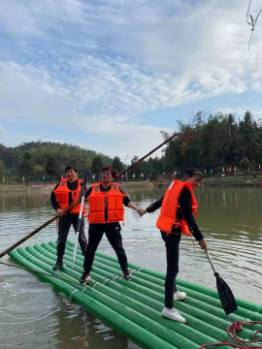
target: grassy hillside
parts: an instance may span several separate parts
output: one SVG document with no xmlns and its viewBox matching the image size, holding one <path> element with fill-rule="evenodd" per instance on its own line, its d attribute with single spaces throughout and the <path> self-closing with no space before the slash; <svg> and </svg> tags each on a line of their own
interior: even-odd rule
<svg viewBox="0 0 262 349">
<path fill-rule="evenodd" d="M 90 175 L 99 171 L 99 169 L 104 164 L 112 163 L 112 159 L 102 154 L 99 154 L 94 151 L 84 149 L 74 145 L 49 142 L 29 142 L 13 148 L 4 146 L 0 144 L 0 179 L 2 183 L 5 176 L 5 183 L 35 181 L 47 181 L 55 179 L 61 176 L 65 167 L 69 164 L 75 165 L 79 169 L 80 175 Z"/>
</svg>

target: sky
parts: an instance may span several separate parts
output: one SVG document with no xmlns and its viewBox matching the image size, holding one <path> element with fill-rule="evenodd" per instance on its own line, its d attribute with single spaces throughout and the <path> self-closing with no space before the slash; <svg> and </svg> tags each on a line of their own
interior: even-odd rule
<svg viewBox="0 0 262 349">
<path fill-rule="evenodd" d="M 70 143 L 112 156 L 118 156 L 127 163 L 135 155 L 141 156 L 162 141 L 161 129 L 171 133 L 178 130 L 178 121 L 191 124 L 195 114 L 201 109 L 206 115 L 219 112 L 231 112 L 240 118 L 246 110 L 250 110 L 257 119 L 262 115 L 262 15 L 258 20 L 249 46 L 250 30 L 246 16 L 249 1 L 244 0 L 42 0 L 1 0 L 0 29 L 0 143 L 11 147 L 30 141 L 53 141 Z M 255 17 L 262 5 L 262 0 L 252 0 L 249 12 Z"/>
</svg>

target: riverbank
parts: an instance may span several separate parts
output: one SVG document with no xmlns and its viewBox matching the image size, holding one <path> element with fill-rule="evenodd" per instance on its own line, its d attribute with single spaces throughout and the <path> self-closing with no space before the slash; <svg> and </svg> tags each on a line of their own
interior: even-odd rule
<svg viewBox="0 0 262 349">
<path fill-rule="evenodd" d="M 21 184 L 13 185 L 0 185 L 0 193 L 33 193 L 37 192 L 44 193 L 50 193 L 54 187 L 56 183 L 50 183 L 48 184 L 33 184 L 25 185 Z M 133 182 L 123 182 L 122 185 L 124 189 L 131 190 L 151 190 L 155 189 L 155 187 L 159 185 L 161 186 L 161 183 L 157 183 L 148 181 L 135 181 Z M 89 182 L 87 186 L 90 184 Z"/>
<path fill-rule="evenodd" d="M 211 187 L 262 187 L 262 175 L 254 177 L 255 176 L 237 176 L 217 177 L 208 177 L 204 179 L 204 186 Z"/>
<path fill-rule="evenodd" d="M 10 192 L 17 193 L 23 193 L 21 192 L 28 193 L 38 192 L 42 193 L 49 192 L 53 189 L 55 184 L 42 184 L 23 185 L 17 184 L 18 185 L 13 184 L 15 185 L 0 185 L 0 193 L 12 193 Z"/>
<path fill-rule="evenodd" d="M 239 176 L 228 176 L 226 177 L 206 177 L 204 180 L 203 185 L 207 187 L 262 187 L 262 176 L 253 177 Z M 13 185 L 0 185 L 0 193 L 8 193 L 12 192 L 17 193 L 34 193 L 38 192 L 43 193 L 50 193 L 54 187 L 56 183 L 51 183 L 47 184 L 33 184 L 25 185 L 21 184 Z M 122 187 L 127 190 L 137 191 L 144 190 L 148 191 L 153 190 L 157 188 L 166 188 L 170 182 L 170 180 L 163 180 L 161 181 L 141 181 L 123 182 Z"/>
</svg>

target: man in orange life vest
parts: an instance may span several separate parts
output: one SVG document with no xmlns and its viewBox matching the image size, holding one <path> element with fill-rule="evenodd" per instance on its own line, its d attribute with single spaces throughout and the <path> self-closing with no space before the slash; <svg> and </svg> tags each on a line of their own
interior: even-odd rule
<svg viewBox="0 0 262 349">
<path fill-rule="evenodd" d="M 78 217 L 80 209 L 80 205 L 79 204 L 74 207 L 68 212 L 66 210 L 70 205 L 74 201 L 79 201 L 82 187 L 81 185 L 81 181 L 78 177 L 78 172 L 76 168 L 72 166 L 65 167 L 65 172 L 66 178 L 62 178 L 57 186 L 53 190 L 51 194 L 51 201 L 52 205 L 56 212 L 59 216 L 58 229 L 57 252 L 57 259 L 56 264 L 53 269 L 56 270 L 63 270 L 63 259 L 66 243 L 66 242 L 71 225 L 73 226 L 76 233 L 78 222 Z M 80 221 L 79 236 L 79 243 L 84 256 L 87 244 L 84 229 L 84 220 Z"/>
<path fill-rule="evenodd" d="M 145 213 L 150 213 L 161 207 L 161 211 L 156 224 L 157 228 L 161 231 L 162 239 L 164 240 L 166 249 L 167 269 L 165 283 L 165 305 L 162 311 L 161 315 L 166 318 L 184 323 L 186 322 L 185 318 L 173 307 L 173 300 L 177 301 L 184 300 L 187 296 L 185 292 L 180 292 L 176 286 L 176 277 L 178 273 L 179 255 L 179 245 L 182 234 L 193 236 L 199 243 L 202 249 L 207 250 L 207 246 L 203 236 L 196 223 L 194 217 L 197 213 L 198 206 L 194 191 L 200 184 L 202 179 L 202 175 L 199 171 L 192 169 L 188 169 L 185 176 L 186 181 L 174 180 L 166 191 L 163 197 L 159 200 L 152 204 L 143 211 L 141 215 Z"/>
<path fill-rule="evenodd" d="M 115 174 L 111 167 L 107 166 L 102 169 L 101 174 L 101 182 L 95 183 L 91 186 L 86 193 L 86 197 L 89 202 L 89 214 L 88 212 L 89 229 L 88 233 L 89 235 L 84 264 L 84 272 L 80 281 L 84 286 L 90 281 L 90 274 L 96 250 L 102 238 L 104 233 L 115 251 L 124 277 L 127 281 L 129 279 L 129 275 L 127 259 L 122 243 L 121 228 L 119 222 L 124 220 L 124 205 L 136 211 L 141 214 L 142 209 L 137 208 L 135 204 L 131 202 L 126 193 L 120 188 L 119 183 L 113 182 L 113 178 Z"/>
</svg>

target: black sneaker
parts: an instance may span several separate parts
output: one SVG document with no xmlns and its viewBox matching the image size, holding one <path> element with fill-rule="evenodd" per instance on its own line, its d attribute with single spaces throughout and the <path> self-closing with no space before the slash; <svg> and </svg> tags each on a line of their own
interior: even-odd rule
<svg viewBox="0 0 262 349">
<path fill-rule="evenodd" d="M 125 270 L 124 272 L 123 270 L 123 278 L 128 281 L 128 279 L 129 281 L 131 277 L 129 271 L 130 270 Z"/>
<path fill-rule="evenodd" d="M 63 271 L 63 264 L 61 263 L 56 263 L 53 267 L 53 271 Z"/>
<path fill-rule="evenodd" d="M 83 274 L 80 280 L 80 283 L 84 286 L 85 286 L 90 283 L 91 278 L 89 274 Z"/>
</svg>

